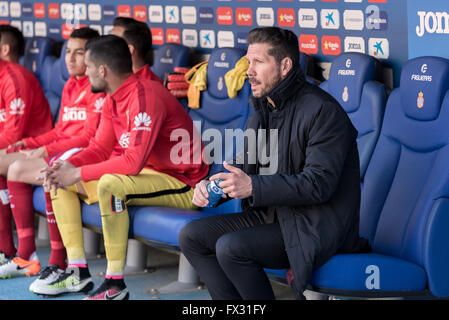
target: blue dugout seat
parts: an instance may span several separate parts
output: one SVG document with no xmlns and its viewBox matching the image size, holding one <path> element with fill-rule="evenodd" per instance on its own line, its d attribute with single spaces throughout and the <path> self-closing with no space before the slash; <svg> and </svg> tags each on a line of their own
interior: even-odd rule
<svg viewBox="0 0 449 320">
<path fill-rule="evenodd" d="M 42 73 L 44 68 L 44 62 L 46 58 L 51 55 L 51 51 L 52 45 L 54 41 L 52 39 L 45 37 L 34 37 L 27 40 L 25 47 L 24 55 L 21 60 L 22 65 L 26 67 L 28 70 L 32 71 L 37 78 L 40 82 L 43 87 Z"/>
<path fill-rule="evenodd" d="M 374 58 L 365 54 L 355 53 L 344 53 L 334 59 L 330 70 L 329 79 L 321 84 L 320 87 L 331 94 L 342 106 L 347 113 L 353 124 L 358 131 L 358 135 L 357 139 L 360 161 L 361 180 L 362 184 L 366 169 L 370 160 L 381 129 L 386 101 L 386 95 L 384 87 L 379 83 L 373 80 L 378 78 L 378 70 L 379 66 Z M 286 275 L 286 270 L 266 269 L 270 277 L 285 283 Z M 303 71 L 305 70 L 305 63 L 306 55 L 301 54 L 300 60 Z"/>
<path fill-rule="evenodd" d="M 375 81 L 378 74 L 377 68 L 380 67 L 375 58 L 361 53 L 344 53 L 335 58 L 332 63 L 328 80 L 323 82 L 320 87 L 332 95 L 341 105 L 347 113 L 358 132 L 357 140 L 360 162 L 360 166 L 361 182 L 363 183 L 365 173 L 381 130 L 382 122 L 386 101 L 386 93 L 384 87 L 379 82 Z"/>
<path fill-rule="evenodd" d="M 63 89 L 66 82 L 70 76 L 65 61 L 65 54 L 67 43 L 66 41 L 62 47 L 60 57 L 49 56 L 45 59 L 43 68 L 42 73 L 42 78 L 43 88 L 51 109 L 52 115 L 54 120 L 57 121 L 61 98 Z"/>
<path fill-rule="evenodd" d="M 155 55 L 154 62 L 151 69 L 164 83 L 166 79 L 166 75 L 174 72 L 174 67 L 187 67 L 188 65 L 190 53 L 190 48 L 180 44 L 172 43 L 168 43 L 159 47 Z"/>
<path fill-rule="evenodd" d="M 337 254 L 315 272 L 311 280 L 312 288 L 320 292 L 334 295 L 364 297 L 384 297 L 429 294 L 438 297 L 449 297 L 449 189 L 449 73 L 449 60 L 437 57 L 421 57 L 410 60 L 403 65 L 399 87 L 392 92 L 388 100 L 380 136 L 367 169 L 362 191 L 360 221 L 360 234 L 369 240 L 372 247 L 372 253 L 355 254 Z"/>
</svg>

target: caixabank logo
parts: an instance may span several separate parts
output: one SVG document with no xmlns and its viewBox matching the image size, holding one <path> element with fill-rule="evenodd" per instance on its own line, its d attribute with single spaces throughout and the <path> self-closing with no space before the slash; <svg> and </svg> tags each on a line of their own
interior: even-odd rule
<svg viewBox="0 0 449 320">
<path fill-rule="evenodd" d="M 321 23 L 321 28 L 326 29 L 339 29 L 340 25 L 340 15 L 338 10 L 334 9 L 322 9 L 320 13 Z"/>
<path fill-rule="evenodd" d="M 369 55 L 373 56 L 380 59 L 388 59 L 390 54 L 388 53 L 390 52 L 389 45 L 389 40 L 385 38 L 369 38 L 368 45 L 369 51 Z"/>
<path fill-rule="evenodd" d="M 9 17 L 9 3 L 6 1 L 0 1 L 0 17 Z"/>
<path fill-rule="evenodd" d="M 430 55 L 449 57 L 449 28 L 449 9 L 447 0 L 435 0 L 431 1 L 409 0 L 408 3 L 408 48 L 409 58 Z"/>
</svg>

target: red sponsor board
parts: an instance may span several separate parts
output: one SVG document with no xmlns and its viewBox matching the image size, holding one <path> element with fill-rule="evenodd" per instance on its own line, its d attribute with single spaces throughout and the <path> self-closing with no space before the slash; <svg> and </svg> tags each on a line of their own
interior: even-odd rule
<svg viewBox="0 0 449 320">
<path fill-rule="evenodd" d="M 72 32 L 76 29 L 87 27 L 87 25 L 83 24 L 76 25 L 70 24 L 63 24 L 62 27 L 62 37 L 65 39 L 69 39 Z"/>
<path fill-rule="evenodd" d="M 137 5 L 133 7 L 133 16 L 135 20 L 139 21 L 146 22 L 147 18 L 147 7 L 143 5 Z"/>
<path fill-rule="evenodd" d="M 151 28 L 152 39 L 152 43 L 155 45 L 163 45 L 164 43 L 164 32 L 162 28 Z"/>
<path fill-rule="evenodd" d="M 231 7 L 218 7 L 217 10 L 217 23 L 220 25 L 232 25 L 233 21 L 233 11 Z"/>
<path fill-rule="evenodd" d="M 369 3 L 385 3 L 388 1 L 386 0 L 368 0 Z"/>
<path fill-rule="evenodd" d="M 63 24 L 62 27 L 62 36 L 64 39 L 68 39 L 73 31 L 74 30 L 74 26 L 71 24 Z"/>
<path fill-rule="evenodd" d="M 299 39 L 299 43 L 300 51 L 305 53 L 308 54 L 317 54 L 318 52 L 318 39 L 316 35 L 301 34 Z"/>
<path fill-rule="evenodd" d="M 49 3 L 48 6 L 48 17 L 54 19 L 59 19 L 60 11 L 59 4 L 57 3 Z"/>
<path fill-rule="evenodd" d="M 323 36 L 321 40 L 321 49 L 323 54 L 326 55 L 339 55 L 341 52 L 341 41 L 340 37 L 336 36 Z"/>
<path fill-rule="evenodd" d="M 45 4 L 43 3 L 35 3 L 34 6 L 34 14 L 35 18 L 45 18 Z"/>
<path fill-rule="evenodd" d="M 0 20 L 0 25 L 9 25 L 9 21 L 5 20 Z"/>
<path fill-rule="evenodd" d="M 129 5 L 119 5 L 117 9 L 117 15 L 120 17 L 127 17 L 131 18 L 131 9 Z"/>
<path fill-rule="evenodd" d="M 166 42 L 169 43 L 181 43 L 181 39 L 180 30 L 178 29 L 167 29 L 166 32 Z"/>
<path fill-rule="evenodd" d="M 295 15 L 295 10 L 291 8 L 279 8 L 277 12 L 277 21 L 279 26 L 282 27 L 294 27 L 296 22 Z"/>
<path fill-rule="evenodd" d="M 246 26 L 251 26 L 253 22 L 253 16 L 252 9 L 250 8 L 237 8 L 236 11 L 236 23 L 237 25 Z"/>
</svg>

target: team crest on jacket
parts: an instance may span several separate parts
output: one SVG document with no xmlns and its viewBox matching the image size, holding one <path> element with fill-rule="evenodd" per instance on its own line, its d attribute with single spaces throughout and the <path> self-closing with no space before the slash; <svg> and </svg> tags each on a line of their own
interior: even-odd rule
<svg viewBox="0 0 449 320">
<path fill-rule="evenodd" d="M 124 132 L 121 136 L 119 142 L 120 146 L 124 149 L 127 149 L 129 145 L 130 132 Z"/>
<path fill-rule="evenodd" d="M 149 127 L 152 121 L 151 120 L 150 116 L 145 112 L 141 113 L 140 113 L 136 116 L 134 121 L 135 127 L 133 130 L 143 130 L 150 131 L 150 129 Z"/>
<path fill-rule="evenodd" d="M 80 94 L 75 102 L 75 104 L 81 101 L 86 94 L 86 90 L 85 90 L 80 93 L 82 94 Z"/>
<path fill-rule="evenodd" d="M 20 97 L 11 101 L 10 108 L 10 114 L 15 115 L 20 114 L 24 114 L 25 104 L 21 98 Z"/>
<path fill-rule="evenodd" d="M 95 106 L 94 112 L 99 113 L 101 113 L 103 104 L 104 104 L 105 98 L 103 97 L 100 98 L 95 101 L 94 108 Z"/>
</svg>

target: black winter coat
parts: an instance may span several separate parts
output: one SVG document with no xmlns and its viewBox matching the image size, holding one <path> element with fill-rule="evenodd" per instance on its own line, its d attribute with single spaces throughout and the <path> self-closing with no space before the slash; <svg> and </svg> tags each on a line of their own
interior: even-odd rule
<svg viewBox="0 0 449 320">
<path fill-rule="evenodd" d="M 336 100 L 317 86 L 307 83 L 302 72 L 298 70 L 292 70 L 286 78 L 268 94 L 268 98 L 251 98 L 251 104 L 254 111 L 247 120 L 247 128 L 256 130 L 263 128 L 278 129 L 278 167 L 275 174 L 261 175 L 261 163 L 249 164 L 247 159 L 241 167 L 252 179 L 253 196 L 242 201 L 243 210 L 270 211 L 275 210 L 281 229 L 287 253 L 294 277 L 292 286 L 298 299 L 304 298 L 303 293 L 314 270 L 322 265 L 337 252 L 347 252 L 366 251 L 367 241 L 359 237 L 360 177 L 359 159 L 356 141 L 357 133 L 346 113 Z M 244 154 L 249 157 L 250 147 L 246 144 Z M 274 110 L 269 104 L 275 105 Z"/>
</svg>

